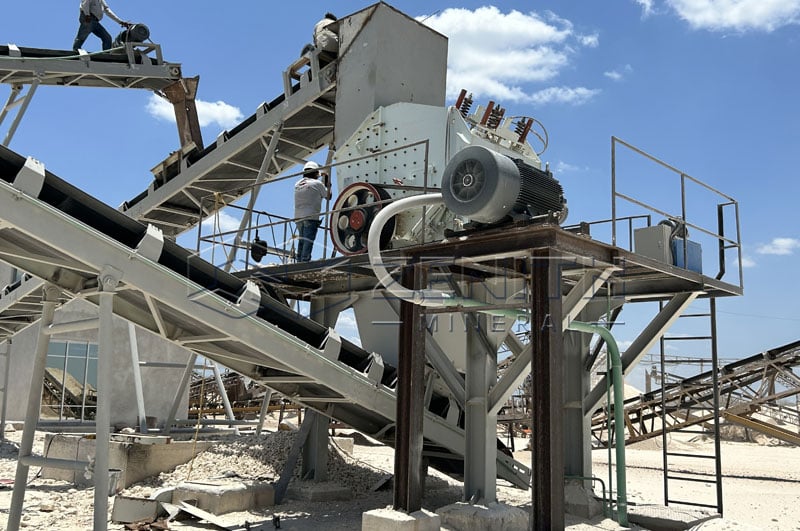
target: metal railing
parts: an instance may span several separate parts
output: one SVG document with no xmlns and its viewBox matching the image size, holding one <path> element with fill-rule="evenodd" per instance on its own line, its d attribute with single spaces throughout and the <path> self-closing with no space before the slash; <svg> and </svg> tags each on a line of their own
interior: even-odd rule
<svg viewBox="0 0 800 531">
<path fill-rule="evenodd" d="M 219 246 L 227 257 L 229 250 L 234 247 L 245 252 L 246 256 L 243 266 L 245 270 L 251 268 L 251 252 L 255 237 L 261 238 L 266 233 L 265 245 L 261 249 L 265 251 L 265 256 L 275 256 L 284 264 L 295 260 L 295 242 L 298 236 L 296 226 L 297 219 L 262 210 L 250 209 L 251 221 L 242 233 L 240 229 L 225 231 L 212 230 L 210 234 L 203 234 L 202 223 L 203 213 L 208 211 L 209 203 L 218 203 L 225 200 L 221 195 L 210 194 L 201 199 L 198 209 L 198 227 L 196 249 L 197 254 L 203 253 L 203 244 L 209 244 L 214 248 Z M 363 156 L 326 164 L 321 169 L 332 169 L 342 165 L 356 164 L 371 159 L 376 160 L 394 152 L 399 152 L 417 146 L 424 146 L 422 160 L 423 186 L 396 184 L 369 183 L 386 190 L 402 190 L 422 194 L 440 190 L 429 186 L 428 177 L 429 140 L 421 140 L 385 150 L 375 151 Z M 319 216 L 324 220 L 319 227 L 323 234 L 323 258 L 335 258 L 336 248 L 329 248 L 329 239 L 330 226 L 328 222 L 334 213 L 340 214 L 360 209 L 363 205 L 333 209 L 329 198 Z M 301 171 L 273 178 L 242 188 L 243 192 L 237 196 L 256 192 L 260 187 L 303 176 Z M 370 205 L 384 206 L 395 200 L 391 198 L 373 201 Z M 247 213 L 249 208 L 226 203 L 224 206 Z M 422 227 L 426 226 L 426 208 L 423 208 Z M 260 217 L 265 217 L 268 222 L 261 224 Z M 211 208 L 218 215 L 221 208 Z M 421 234 L 425 243 L 425 233 L 424 228 Z M 254 215 L 257 222 L 251 223 Z M 241 238 L 246 234 L 246 239 Z"/>
<path fill-rule="evenodd" d="M 726 273 L 725 252 L 730 249 L 737 249 L 738 287 L 743 287 L 741 236 L 738 202 L 733 198 L 644 151 L 612 135 L 611 142 L 611 153 L 612 245 L 617 245 L 617 223 L 628 218 L 617 217 L 619 199 L 675 222 L 685 227 L 689 227 L 716 240 L 718 245 L 718 271 L 715 278 L 720 281 Z M 678 176 L 680 183 L 680 212 L 668 212 L 646 203 L 618 190 L 617 167 L 617 145 L 628 149 Z M 709 229 L 687 219 L 687 186 L 690 182 L 719 197 L 719 201 L 716 206 L 717 229 Z M 725 210 L 732 207 L 735 218 L 735 240 L 725 235 Z M 683 238 L 682 250 L 684 267 L 688 264 L 687 238 Z"/>
</svg>

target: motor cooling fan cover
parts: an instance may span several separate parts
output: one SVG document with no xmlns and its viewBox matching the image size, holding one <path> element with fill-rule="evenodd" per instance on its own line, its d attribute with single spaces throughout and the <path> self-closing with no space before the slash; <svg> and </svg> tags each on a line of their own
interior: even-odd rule
<svg viewBox="0 0 800 531">
<path fill-rule="evenodd" d="M 491 223 L 501 219 L 512 211 L 520 192 L 520 175 L 517 167 L 511 159 L 482 146 L 469 146 L 457 153 L 446 166 L 442 182 L 442 193 L 444 202 L 448 209 L 459 215 L 464 216 L 481 223 Z"/>
</svg>

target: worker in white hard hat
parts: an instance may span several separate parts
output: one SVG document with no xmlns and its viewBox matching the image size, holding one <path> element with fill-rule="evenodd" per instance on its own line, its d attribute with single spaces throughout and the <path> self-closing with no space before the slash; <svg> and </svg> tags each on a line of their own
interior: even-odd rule
<svg viewBox="0 0 800 531">
<path fill-rule="evenodd" d="M 112 37 L 100 22 L 105 14 L 125 28 L 129 28 L 132 24 L 119 18 L 109 7 L 105 0 L 81 0 L 80 4 L 79 21 L 79 26 L 77 34 L 73 43 L 73 50 L 77 52 L 82 46 L 90 33 L 95 35 L 102 40 L 102 50 L 109 50 L 112 46 Z"/>
<path fill-rule="evenodd" d="M 331 199 L 330 179 L 328 174 L 320 171 L 320 165 L 312 160 L 304 165 L 302 178 L 296 182 L 294 189 L 294 202 L 295 206 L 294 215 L 297 230 L 298 244 L 296 252 L 296 262 L 310 262 L 313 245 L 320 223 L 321 203 L 323 199 Z"/>
</svg>

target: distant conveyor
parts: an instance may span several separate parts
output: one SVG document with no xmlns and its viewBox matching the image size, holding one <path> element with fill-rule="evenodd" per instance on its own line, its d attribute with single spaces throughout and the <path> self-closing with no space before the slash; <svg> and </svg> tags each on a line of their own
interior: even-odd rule
<svg viewBox="0 0 800 531">
<path fill-rule="evenodd" d="M 770 416 L 780 400 L 800 394 L 800 379 L 793 372 L 794 367 L 800 366 L 800 340 L 722 366 L 718 372 L 720 413 L 730 421 L 740 423 L 796 445 L 800 439 L 797 434 L 783 433 L 771 425 L 754 420 L 751 416 L 756 413 Z M 714 414 L 714 370 L 710 370 L 624 401 L 624 413 L 628 444 L 659 436 L 665 431 L 669 432 L 712 421 Z M 603 440 L 609 427 L 605 409 L 598 409 L 592 417 L 592 432 L 597 441 Z M 784 391 L 776 391 L 774 383 L 776 379 L 784 384 Z M 798 425 L 796 420 L 790 424 Z"/>
<path fill-rule="evenodd" d="M 115 275 L 122 280 L 114 299 L 114 313 L 160 336 L 266 384 L 294 400 L 391 445 L 395 413 L 395 369 L 322 325 L 300 316 L 284 304 L 260 292 L 254 284 L 229 275 L 164 237 L 160 232 L 129 217 L 72 186 L 34 162 L 0 146 L 0 259 L 59 287 L 64 293 L 98 304 L 98 280 L 104 275 Z M 433 396 L 424 420 L 425 451 L 433 463 L 446 468 L 465 454 L 464 430 L 445 420 L 449 400 L 441 396 Z M 497 475 L 523 488 L 529 485 L 530 469 L 497 451 Z"/>
</svg>

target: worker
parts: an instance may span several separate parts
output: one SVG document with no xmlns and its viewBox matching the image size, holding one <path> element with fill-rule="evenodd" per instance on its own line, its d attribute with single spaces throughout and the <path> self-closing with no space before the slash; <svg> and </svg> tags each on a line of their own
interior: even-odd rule
<svg viewBox="0 0 800 531">
<path fill-rule="evenodd" d="M 313 39 L 314 46 L 321 51 L 327 52 L 335 57 L 338 53 L 339 45 L 338 35 L 328 27 L 338 18 L 328 11 L 322 20 L 317 23 L 314 28 Z"/>
<path fill-rule="evenodd" d="M 125 28 L 129 28 L 132 24 L 119 18 L 109 7 L 105 0 L 81 0 L 80 4 L 79 19 L 79 28 L 73 44 L 73 50 L 77 52 L 82 47 L 90 32 L 102 40 L 102 50 L 109 50 L 112 46 L 112 37 L 100 22 L 105 13 L 113 20 Z"/>
<path fill-rule="evenodd" d="M 313 245 L 320 223 L 321 199 L 331 199 L 330 179 L 328 174 L 320 171 L 319 164 L 311 160 L 304 165 L 302 178 L 296 182 L 294 189 L 294 199 L 295 207 L 294 214 L 297 231 L 298 243 L 296 254 L 296 262 L 310 262 Z"/>
</svg>

